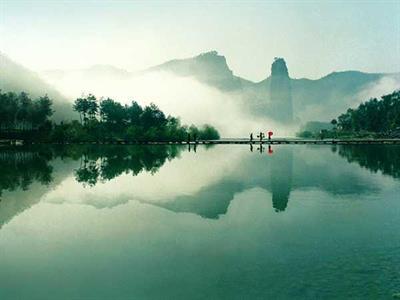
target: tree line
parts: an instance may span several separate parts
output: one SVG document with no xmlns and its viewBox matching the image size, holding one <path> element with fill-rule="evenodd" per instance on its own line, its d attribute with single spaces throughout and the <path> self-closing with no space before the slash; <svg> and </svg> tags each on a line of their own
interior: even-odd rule
<svg viewBox="0 0 400 300">
<path fill-rule="evenodd" d="M 337 119 L 332 120 L 332 124 L 336 125 L 338 130 L 355 132 L 364 131 L 378 133 L 388 133 L 392 131 L 400 129 L 400 89 L 390 94 L 382 96 L 380 100 L 374 98 L 361 104 L 355 109 L 349 108 L 346 113 L 340 115 Z"/>
<path fill-rule="evenodd" d="M 182 125 L 179 118 L 165 115 L 154 103 L 143 107 L 133 100 L 129 105 L 124 105 L 110 98 L 102 99 L 97 99 L 94 95 L 90 94 L 84 97 L 77 98 L 72 107 L 79 115 L 80 120 L 74 120 L 57 124 L 49 119 L 53 115 L 52 101 L 47 95 L 32 100 L 26 92 L 18 94 L 10 92 L 4 93 L 0 91 L 0 138 L 6 138 L 5 133 L 12 133 L 12 137 L 33 141 L 64 143 L 110 141 L 120 140 L 139 141 L 174 141 L 219 139 L 219 133 L 215 128 L 207 124 L 201 127 Z"/>
<path fill-rule="evenodd" d="M 80 119 L 80 124 L 72 123 L 66 128 L 59 126 L 58 129 L 65 132 L 69 136 L 73 138 L 84 136 L 86 140 L 117 139 L 143 141 L 181 141 L 189 139 L 193 140 L 198 139 L 219 139 L 219 132 L 213 127 L 209 125 L 204 125 L 201 129 L 193 125 L 190 126 L 182 125 L 180 119 L 175 117 L 165 115 L 154 103 L 143 107 L 133 100 L 129 105 L 124 105 L 110 98 L 102 99 L 97 99 L 94 95 L 90 95 L 76 99 L 73 106 L 74 110 L 79 113 Z M 76 136 L 75 132 L 80 132 Z"/>
<path fill-rule="evenodd" d="M 34 99 L 30 98 L 28 94 L 24 92 L 18 94 L 11 92 L 5 93 L 0 90 L 0 131 L 29 130 L 36 130 L 48 125 L 49 119 L 53 113 L 51 108 L 52 104 L 52 100 L 47 95 Z"/>
<path fill-rule="evenodd" d="M 384 95 L 379 99 L 374 98 L 362 103 L 356 109 L 350 108 L 345 112 L 329 123 L 323 123 L 329 125 L 333 129 L 322 129 L 317 131 L 303 130 L 297 134 L 299 137 L 308 138 L 319 138 L 368 137 L 400 137 L 400 90 L 397 90 L 390 94 Z"/>
</svg>

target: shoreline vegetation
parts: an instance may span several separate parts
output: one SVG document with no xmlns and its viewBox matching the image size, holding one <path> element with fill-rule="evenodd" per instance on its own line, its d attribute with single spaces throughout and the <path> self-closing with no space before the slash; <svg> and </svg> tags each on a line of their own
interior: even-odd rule
<svg viewBox="0 0 400 300">
<path fill-rule="evenodd" d="M 79 120 L 56 123 L 51 118 L 54 112 L 52 108 L 53 101 L 46 95 L 32 100 L 27 93 L 4 92 L 0 91 L 0 144 L 38 144 L 42 143 L 55 144 L 142 144 L 197 143 L 216 144 L 255 143 L 259 141 L 250 141 L 246 138 L 240 139 L 220 139 L 219 133 L 213 126 L 206 124 L 201 127 L 182 125 L 179 118 L 167 116 L 154 104 L 142 107 L 135 100 L 128 105 L 123 105 L 110 98 L 103 98 L 97 99 L 94 95 L 90 94 L 85 97 L 77 98 L 73 104 L 73 109 L 79 116 Z M 297 134 L 297 139 L 288 138 L 268 140 L 264 139 L 262 143 L 290 144 L 315 143 L 319 141 L 327 143 L 353 143 L 358 144 L 374 142 L 379 143 L 400 143 L 400 89 L 390 94 L 382 96 L 379 100 L 375 98 L 361 104 L 356 109 L 351 109 L 330 122 L 308 122 Z"/>
<path fill-rule="evenodd" d="M 57 159 L 75 161 L 80 162 L 73 172 L 75 180 L 85 186 L 94 186 L 100 182 L 113 180 L 122 174 L 129 174 L 136 176 L 141 173 L 149 173 L 154 174 L 158 172 L 166 162 L 180 157 L 182 152 L 189 151 L 187 147 L 176 145 L 148 146 L 144 147 L 136 146 L 130 146 L 110 145 L 106 147 L 98 147 L 94 145 L 74 145 L 33 145 L 18 147 L 5 147 L 4 151 L 0 152 L 0 170 L 7 170 L 7 172 L 0 172 L 0 201 L 3 192 L 7 191 L 11 192 L 19 189 L 28 190 L 34 182 L 44 185 L 49 185 L 54 179 L 54 166 L 51 162 Z M 380 172 L 385 175 L 400 179 L 400 166 L 399 145 L 391 147 L 384 145 L 370 145 L 366 147 L 360 147 L 353 145 L 338 145 L 330 148 L 331 152 L 337 154 L 349 163 L 355 163 L 373 173 Z"/>
<path fill-rule="evenodd" d="M 362 139 L 380 139 L 385 138 L 400 139 L 400 90 L 397 90 L 390 94 L 384 95 L 379 99 L 373 98 L 361 104 L 355 109 L 350 108 L 336 119 L 333 119 L 330 123 L 318 122 L 310 122 L 303 127 L 301 131 L 296 136 L 300 138 L 333 139 L 351 139 L 355 138 Z"/>
<path fill-rule="evenodd" d="M 0 139 L 22 140 L 26 143 L 109 143 L 121 141 L 140 142 L 176 142 L 220 139 L 219 133 L 213 126 L 206 124 L 199 128 L 194 125 L 182 125 L 180 119 L 172 116 L 167 116 L 154 104 L 143 107 L 133 100 L 130 105 L 123 105 L 111 98 L 97 99 L 92 93 L 85 97 L 77 98 L 72 107 L 79 115 L 80 120 L 74 120 L 66 122 L 55 123 L 50 119 L 53 113 L 52 106 L 53 101 L 46 95 L 32 100 L 26 92 L 18 94 L 11 92 L 5 93 L 0 90 Z"/>
</svg>

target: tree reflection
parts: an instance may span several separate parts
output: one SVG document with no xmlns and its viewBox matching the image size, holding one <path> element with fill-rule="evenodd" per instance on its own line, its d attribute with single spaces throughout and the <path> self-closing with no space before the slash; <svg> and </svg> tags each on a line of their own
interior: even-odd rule
<svg viewBox="0 0 400 300">
<path fill-rule="evenodd" d="M 52 153 L 43 149 L 8 148 L 0 150 L 0 197 L 3 191 L 13 191 L 19 188 L 26 191 L 32 183 L 36 181 L 47 186 L 52 180 L 52 168 L 48 163 L 51 158 L 52 160 Z"/>
<path fill-rule="evenodd" d="M 110 180 L 119 176 L 124 173 L 128 174 L 130 173 L 135 176 L 144 171 L 149 172 L 154 175 L 167 160 L 171 160 L 179 155 L 180 151 L 178 146 L 159 146 L 115 146 L 93 147 L 87 147 L 81 148 L 81 166 L 75 172 L 75 177 L 77 181 L 93 187 L 99 181 L 103 181 Z"/>
<path fill-rule="evenodd" d="M 356 145 L 333 146 L 332 153 L 327 149 L 316 152 L 306 151 L 294 152 L 297 146 L 280 146 L 275 149 L 269 148 L 269 156 L 252 152 L 246 157 L 242 157 L 238 168 L 220 178 L 201 187 L 193 194 L 176 195 L 159 203 L 154 204 L 176 212 L 191 212 L 207 218 L 217 218 L 227 212 L 230 203 L 236 194 L 251 188 L 258 187 L 270 191 L 272 195 L 272 206 L 278 213 L 286 210 L 292 190 L 316 187 L 327 192 L 340 195 L 359 194 L 373 191 L 379 189 L 379 183 L 375 183 L 375 177 L 367 178 L 360 173 L 357 165 L 348 165 L 343 158 L 350 162 L 355 162 L 362 167 L 375 172 L 379 171 L 394 178 L 400 178 L 400 146 L 390 145 Z M 164 145 L 131 146 L 125 145 L 70 145 L 58 146 L 39 145 L 35 146 L 13 148 L 5 147 L 0 149 L 0 197 L 10 200 L 13 194 L 5 195 L 4 191 L 28 190 L 35 181 L 43 185 L 49 185 L 61 170 L 68 170 L 68 176 L 73 171 L 76 180 L 86 186 L 93 186 L 101 182 L 112 180 L 123 174 L 137 175 L 142 172 L 156 173 L 167 161 L 179 156 L 186 146 Z M 55 161 L 56 157 L 62 160 L 75 160 L 73 164 L 62 165 Z M 16 205 L 9 201 L 10 215 Z M 191 154 L 193 160 L 196 155 L 191 144 Z M 325 155 L 330 154 L 330 158 L 322 156 L 314 159 L 314 155 Z M 17 203 L 23 203 L 20 194 Z M 3 201 L 0 210 L 4 206 L 7 201 Z M 183 172 L 180 176 L 186 176 Z M 227 146 L 226 151 L 230 151 Z"/>
<path fill-rule="evenodd" d="M 86 159 L 84 165 L 79 168 L 79 169 L 75 170 L 75 177 L 78 182 L 85 183 L 89 185 L 89 186 L 93 186 L 97 183 L 99 175 L 100 175 L 99 168 L 96 163 L 95 161 L 88 161 Z"/>
<path fill-rule="evenodd" d="M 50 147 L 41 145 L 43 146 L 15 148 L 4 148 L 0 150 L 0 191 L 0 197 L 3 191 L 13 191 L 18 189 L 27 190 L 33 182 L 38 182 L 45 185 L 51 184 L 53 168 L 49 162 L 56 158 L 70 158 L 81 161 L 80 166 L 74 171 L 75 179 L 80 182 L 86 185 L 93 186 L 100 181 L 109 180 L 115 178 L 124 173 L 129 173 L 136 175 L 143 171 L 149 172 L 153 174 L 158 171 L 165 162 L 178 156 L 180 152 L 179 146 L 119 146 L 109 145 L 100 147 L 93 145 L 81 145 L 59 146 Z"/>
<path fill-rule="evenodd" d="M 367 145 L 369 146 L 361 145 L 343 145 L 339 147 L 338 152 L 340 156 L 346 158 L 349 163 L 356 162 L 362 167 L 367 169 L 375 173 L 381 171 L 383 174 L 391 176 L 395 178 L 400 178 L 400 146 L 396 145 Z"/>
</svg>

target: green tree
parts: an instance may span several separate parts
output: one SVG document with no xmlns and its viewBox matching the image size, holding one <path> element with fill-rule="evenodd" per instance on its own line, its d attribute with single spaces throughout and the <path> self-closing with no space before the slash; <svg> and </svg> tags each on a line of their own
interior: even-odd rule
<svg viewBox="0 0 400 300">
<path fill-rule="evenodd" d="M 74 103 L 73 108 L 73 109 L 79 113 L 80 117 L 81 123 L 85 124 L 87 120 L 87 118 L 88 112 L 90 108 L 90 104 L 87 98 L 77 98 Z"/>
<path fill-rule="evenodd" d="M 100 104 L 100 111 L 101 119 L 106 123 L 113 124 L 113 125 L 126 123 L 125 122 L 126 118 L 126 112 L 124 106 L 123 106 L 118 102 L 117 102 L 112 99 L 108 98 L 106 99 L 101 101 Z"/>
<path fill-rule="evenodd" d="M 153 127 L 160 128 L 165 126 L 167 123 L 167 119 L 165 115 L 155 104 L 151 103 L 150 105 L 145 107 L 142 114 L 141 115 L 141 123 L 145 131 Z"/>
<path fill-rule="evenodd" d="M 17 128 L 22 130 L 26 129 L 27 125 L 31 120 L 32 116 L 32 101 L 28 94 L 24 92 L 21 92 L 18 97 L 18 109 L 15 115 L 15 124 L 17 124 Z"/>
<path fill-rule="evenodd" d="M 379 133 L 387 132 L 394 130 L 400 126 L 400 91 L 398 90 L 390 94 L 382 96 L 380 100 L 375 98 L 361 104 L 355 109 L 348 109 L 347 112 L 338 117 L 338 126 L 340 130 L 344 130 L 356 132 L 361 131 L 365 131 Z"/>
<path fill-rule="evenodd" d="M 40 97 L 33 102 L 33 107 L 31 117 L 32 117 L 31 121 L 34 128 L 39 128 L 37 127 L 42 126 L 46 123 L 53 113 L 52 106 L 52 100 L 46 95 L 42 97 Z"/>
<path fill-rule="evenodd" d="M 88 104 L 87 115 L 88 113 L 88 119 L 92 121 L 95 120 L 97 115 L 99 106 L 97 102 L 97 100 L 95 96 L 91 94 L 89 94 L 86 99 Z"/>
<path fill-rule="evenodd" d="M 140 119 L 142 112 L 143 114 L 143 109 L 136 101 L 132 101 L 130 106 L 126 106 L 126 114 L 128 122 L 132 125 L 136 125 L 136 126 L 140 125 Z"/>
<path fill-rule="evenodd" d="M 57 124 L 49 122 L 53 113 L 52 106 L 52 100 L 46 95 L 32 100 L 27 93 L 5 93 L 0 90 L 0 131 L 15 130 L 7 134 L 15 134 L 25 140 L 32 140 L 51 141 L 59 143 L 89 142 L 93 141 L 123 139 L 149 141 L 181 141 L 186 140 L 188 132 L 197 139 L 218 139 L 219 135 L 216 129 L 209 125 L 205 125 L 200 129 L 193 125 L 189 128 L 181 123 L 179 118 L 165 115 L 154 103 L 143 108 L 133 100 L 130 105 L 124 106 L 110 98 L 101 100 L 99 104 L 95 96 L 90 94 L 86 97 L 76 98 L 72 108 L 79 113 L 81 122 L 75 121 Z M 28 129 L 34 132 L 21 132 Z"/>
<path fill-rule="evenodd" d="M 201 129 L 199 134 L 199 138 L 204 140 L 219 139 L 220 137 L 218 132 L 213 126 L 206 124 Z"/>
</svg>

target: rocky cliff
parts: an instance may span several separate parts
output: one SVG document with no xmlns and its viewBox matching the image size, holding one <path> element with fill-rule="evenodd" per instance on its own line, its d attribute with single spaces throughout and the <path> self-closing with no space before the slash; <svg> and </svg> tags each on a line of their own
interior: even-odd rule
<svg viewBox="0 0 400 300">
<path fill-rule="evenodd" d="M 284 123 L 291 123 L 293 120 L 293 107 L 292 100 L 291 81 L 289 77 L 288 70 L 285 62 L 283 58 L 275 58 L 275 59 L 271 67 L 270 90 L 270 103 L 269 110 L 273 113 L 269 115 L 277 121 Z"/>
<path fill-rule="evenodd" d="M 191 58 L 172 60 L 165 63 L 146 70 L 146 72 L 159 71 L 167 71 L 179 76 L 192 77 L 201 82 L 225 91 L 233 91 L 241 89 L 243 84 L 250 82 L 234 75 L 232 71 L 229 67 L 224 56 L 219 55 L 217 51 L 210 51 Z"/>
</svg>

